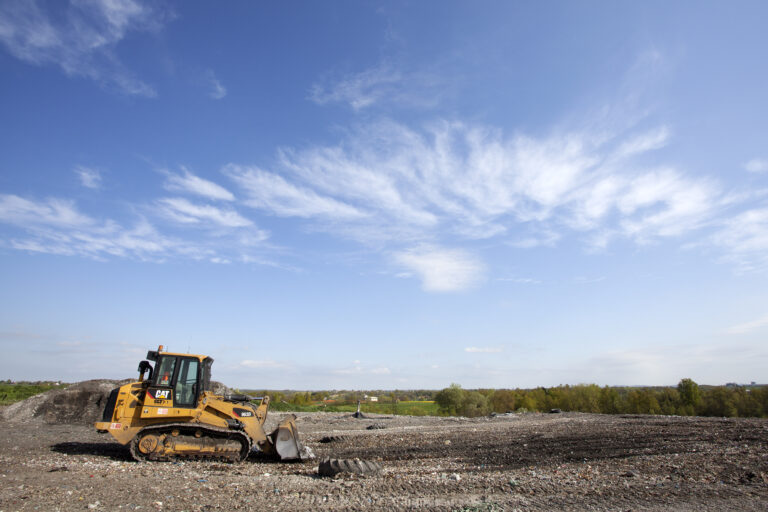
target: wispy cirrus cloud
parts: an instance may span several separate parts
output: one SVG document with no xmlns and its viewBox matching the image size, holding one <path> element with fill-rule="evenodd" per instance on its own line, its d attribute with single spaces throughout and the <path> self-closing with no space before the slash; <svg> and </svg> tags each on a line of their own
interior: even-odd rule
<svg viewBox="0 0 768 512">
<path fill-rule="evenodd" d="M 389 62 L 383 62 L 358 72 L 348 73 L 341 76 L 328 76 L 312 85 L 309 94 L 309 99 L 319 105 L 339 103 L 349 105 L 355 112 L 381 104 L 391 105 L 395 104 L 411 107 L 432 107 L 439 103 L 440 98 L 446 88 L 445 81 L 440 74 L 422 70 L 410 72 L 404 71 Z"/>
<path fill-rule="evenodd" d="M 232 209 L 218 207 L 206 204 L 199 204 L 193 203 L 183 198 L 163 198 L 158 201 L 163 211 L 170 217 L 178 222 L 190 224 L 199 224 L 206 221 L 214 223 L 215 225 L 234 228 L 241 227 L 252 226 L 253 222 L 245 218 Z"/>
<path fill-rule="evenodd" d="M 0 194 L 0 221 L 19 226 L 50 226 L 79 228 L 94 225 L 96 220 L 78 211 L 74 201 L 56 198 L 51 198 L 41 201 L 35 201 L 10 194 Z"/>
<path fill-rule="evenodd" d="M 252 207 L 267 210 L 279 216 L 294 217 L 313 217 L 317 216 L 335 219 L 352 219 L 364 216 L 362 212 L 354 207 L 314 191 L 310 188 L 292 184 L 277 174 L 264 171 L 256 167 L 231 164 L 224 167 L 223 172 L 243 188 L 247 195 L 245 204 Z"/>
<path fill-rule="evenodd" d="M 71 0 L 67 2 L 39 2 L 35 0 L 8 0 L 0 4 L 0 41 L 11 55 L 26 62 L 37 65 L 52 65 L 60 67 L 67 75 L 86 77 L 130 95 L 153 97 L 157 95 L 154 88 L 136 77 L 122 64 L 114 49 L 130 32 L 158 30 L 167 16 L 155 3 L 146 3 L 139 0 Z"/>
<path fill-rule="evenodd" d="M 734 264 L 739 271 L 745 273 L 768 270 L 768 206 L 749 209 L 736 214 L 720 222 L 719 229 L 709 237 L 708 242 L 724 251 L 723 259 L 729 263 Z"/>
<path fill-rule="evenodd" d="M 768 160 L 761 158 L 753 158 L 744 164 L 744 168 L 749 172 L 754 173 L 764 173 L 768 172 Z"/>
<path fill-rule="evenodd" d="M 79 179 L 82 186 L 92 189 L 99 189 L 101 186 L 102 179 L 99 171 L 95 169 L 82 166 L 76 166 L 75 172 Z"/>
<path fill-rule="evenodd" d="M 215 100 L 223 99 L 227 94 L 227 90 L 211 69 L 206 72 L 206 77 L 210 88 L 209 95 L 212 99 L 217 99 Z"/>
<path fill-rule="evenodd" d="M 164 171 L 167 175 L 167 179 L 164 186 L 167 190 L 177 192 L 183 192 L 204 197 L 208 199 L 228 201 L 232 201 L 236 198 L 229 190 L 218 184 L 200 177 L 192 173 L 185 167 L 181 165 L 181 173 L 177 174 L 169 171 Z"/>
<path fill-rule="evenodd" d="M 480 260 L 467 251 L 458 249 L 449 249 L 432 246 L 423 246 L 397 252 L 393 255 L 394 263 L 408 270 L 420 278 L 424 290 L 436 292 L 446 292 L 463 290 L 475 285 L 484 278 L 485 268 Z"/>
<path fill-rule="evenodd" d="M 97 219 L 81 212 L 74 201 L 57 198 L 38 200 L 0 193 L 0 223 L 11 227 L 4 234 L 2 245 L 21 251 L 70 256 L 79 256 L 101 260 L 114 257 L 160 262 L 178 258 L 209 261 L 216 263 L 235 261 L 272 265 L 270 258 L 264 255 L 264 243 L 269 237 L 269 233 L 254 226 L 252 222 L 231 209 L 197 204 L 182 198 L 166 198 L 158 202 L 159 207 L 144 208 L 161 219 L 171 217 L 177 230 L 168 225 L 163 230 L 141 215 L 131 224 L 123 224 L 110 219 Z M 194 235 L 177 228 L 190 225 L 209 229 Z"/>
<path fill-rule="evenodd" d="M 384 119 L 352 130 L 338 145 L 282 149 L 272 170 L 229 164 L 222 170 L 245 190 L 247 205 L 275 215 L 308 219 L 314 227 L 370 245 L 389 247 L 393 263 L 421 277 L 425 288 L 434 291 L 461 288 L 456 284 L 439 284 L 431 259 L 448 268 L 449 247 L 475 240 L 497 240 L 515 248 L 554 247 L 564 236 L 579 236 L 588 251 L 602 250 L 617 238 L 645 244 L 666 238 L 679 238 L 716 225 L 733 202 L 714 179 L 687 174 L 669 165 L 643 166 L 637 158 L 668 144 L 671 130 L 665 126 L 644 130 L 611 131 L 606 129 L 559 131 L 539 138 L 519 133 L 508 135 L 497 129 L 458 122 L 437 121 L 420 130 Z M 480 264 L 467 265 L 467 256 L 451 258 L 457 276 L 479 275 Z M 455 282 L 469 283 L 472 279 L 456 277 Z M 425 252 L 423 246 L 443 248 Z"/>
</svg>

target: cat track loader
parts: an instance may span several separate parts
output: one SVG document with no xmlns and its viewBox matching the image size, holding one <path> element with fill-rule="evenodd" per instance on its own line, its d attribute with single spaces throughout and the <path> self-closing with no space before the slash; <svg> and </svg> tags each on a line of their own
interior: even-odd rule
<svg viewBox="0 0 768 512">
<path fill-rule="evenodd" d="M 139 380 L 114 389 L 109 396 L 101 421 L 93 424 L 99 432 L 110 433 L 120 444 L 129 445 L 131 455 L 137 460 L 213 459 L 235 461 L 245 460 L 254 446 L 266 454 L 284 460 L 300 460 L 302 453 L 294 415 L 288 415 L 271 434 L 267 435 L 263 429 L 269 405 L 269 396 L 252 398 L 244 395 L 218 396 L 212 391 L 210 378 L 213 359 L 208 356 L 165 352 L 162 345 L 157 351 L 149 351 L 146 359 L 139 364 Z"/>
</svg>

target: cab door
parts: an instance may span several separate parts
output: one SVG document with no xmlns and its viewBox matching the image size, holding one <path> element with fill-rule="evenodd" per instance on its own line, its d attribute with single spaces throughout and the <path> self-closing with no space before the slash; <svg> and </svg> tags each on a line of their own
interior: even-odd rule
<svg viewBox="0 0 768 512">
<path fill-rule="evenodd" d="M 199 393 L 200 361 L 196 358 L 179 358 L 179 364 L 174 389 L 174 407 L 181 408 L 195 408 L 197 405 L 197 401 Z"/>
<path fill-rule="evenodd" d="M 173 386 L 177 370 L 177 362 L 178 358 L 174 356 L 161 356 L 158 359 L 150 386 L 147 389 L 141 416 L 143 418 L 162 418 L 170 416 L 170 413 L 174 406 L 174 391 Z"/>
</svg>

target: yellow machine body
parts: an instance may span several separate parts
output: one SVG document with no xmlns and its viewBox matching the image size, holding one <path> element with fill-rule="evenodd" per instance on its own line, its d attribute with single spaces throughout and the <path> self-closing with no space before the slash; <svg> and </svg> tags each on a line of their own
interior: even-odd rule
<svg viewBox="0 0 768 512">
<path fill-rule="evenodd" d="M 120 444 L 130 444 L 131 453 L 138 460 L 165 460 L 179 458 L 216 458 L 232 460 L 244 460 L 254 445 L 262 452 L 288 460 L 300 459 L 300 447 L 294 416 L 290 415 L 269 435 L 262 429 L 267 417 L 269 397 L 252 398 L 243 395 L 231 396 L 216 395 L 210 388 L 210 370 L 213 359 L 203 355 L 162 352 L 162 345 L 158 351 L 149 351 L 147 358 L 155 362 L 154 369 L 148 360 L 139 364 L 139 381 L 127 384 L 113 390 L 108 399 L 102 419 L 94 425 L 98 431 L 110 433 Z"/>
</svg>

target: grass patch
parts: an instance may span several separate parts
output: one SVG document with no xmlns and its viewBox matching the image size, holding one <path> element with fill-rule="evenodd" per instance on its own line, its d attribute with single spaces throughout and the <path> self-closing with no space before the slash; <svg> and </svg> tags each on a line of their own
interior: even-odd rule
<svg viewBox="0 0 768 512">
<path fill-rule="evenodd" d="M 32 396 L 54 389 L 64 389 L 68 384 L 56 385 L 52 383 L 42 383 L 44 384 L 20 382 L 22 383 L 0 383 L 0 405 L 9 405 L 26 399 Z"/>
</svg>

